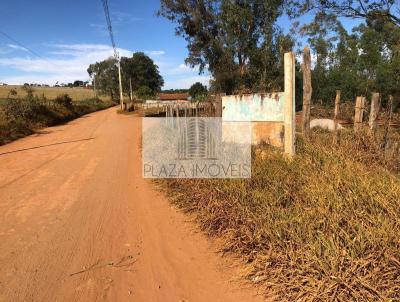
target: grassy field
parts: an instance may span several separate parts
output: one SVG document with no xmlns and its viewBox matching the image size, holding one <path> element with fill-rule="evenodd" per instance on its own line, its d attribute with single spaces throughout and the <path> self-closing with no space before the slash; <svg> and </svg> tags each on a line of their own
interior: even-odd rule
<svg viewBox="0 0 400 302">
<path fill-rule="evenodd" d="M 245 261 L 244 275 L 251 281 L 263 287 L 268 296 L 275 296 L 276 301 L 400 301 L 400 159 L 398 155 L 388 158 L 373 138 L 366 133 L 358 136 L 350 130 L 343 133 L 339 145 L 332 145 L 332 134 L 317 129 L 307 142 L 298 136 L 296 145 L 297 154 L 293 161 L 287 161 L 278 150 L 267 146 L 258 146 L 253 152 L 252 180 L 166 180 L 161 182 L 162 187 L 168 191 L 174 203 L 186 211 L 194 214 L 205 232 L 210 235 L 222 238 L 224 253 L 232 253 Z M 396 129 L 393 135 L 400 140 L 400 133 Z"/>
<path fill-rule="evenodd" d="M 74 87 L 75 88 L 57 87 L 32 87 L 34 90 L 34 95 L 40 97 L 44 95 L 47 99 L 53 99 L 62 94 L 68 94 L 74 101 L 92 98 L 96 97 L 94 91 L 90 89 Z M 10 85 L 8 86 L 0 86 L 0 99 L 6 99 L 8 96 L 11 89 L 14 89 L 18 92 L 16 97 L 21 98 L 26 97 L 26 92 L 22 88 L 22 86 L 14 86 Z"/>
</svg>

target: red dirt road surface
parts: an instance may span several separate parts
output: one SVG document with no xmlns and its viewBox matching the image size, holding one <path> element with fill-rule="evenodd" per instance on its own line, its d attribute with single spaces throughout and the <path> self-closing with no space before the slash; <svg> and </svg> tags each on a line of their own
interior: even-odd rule
<svg viewBox="0 0 400 302">
<path fill-rule="evenodd" d="M 118 115 L 113 108 L 85 116 L 65 125 L 43 129 L 40 133 L 0 147 L 0 301 L 133 301 L 192 302 L 199 301 L 214 302 L 221 301 L 228 302 L 264 301 L 253 291 L 236 281 L 236 272 L 214 252 L 213 246 L 183 214 L 174 209 L 152 184 L 141 178 L 139 145 L 141 128 L 140 118 L 130 115 Z"/>
</svg>

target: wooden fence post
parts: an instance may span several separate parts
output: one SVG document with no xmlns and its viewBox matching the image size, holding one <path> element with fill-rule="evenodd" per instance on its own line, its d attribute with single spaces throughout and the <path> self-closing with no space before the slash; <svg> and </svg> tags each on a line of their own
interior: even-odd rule
<svg viewBox="0 0 400 302">
<path fill-rule="evenodd" d="M 285 115 L 284 126 L 285 126 L 284 135 L 284 152 L 290 157 L 294 156 L 295 152 L 295 76 L 294 78 L 295 70 L 295 58 L 293 52 L 289 52 L 284 54 L 284 77 L 285 99 L 285 107 L 284 111 Z"/>
<path fill-rule="evenodd" d="M 356 99 L 355 111 L 354 124 L 354 131 L 355 133 L 360 131 L 362 128 L 363 117 L 365 102 L 365 97 L 359 96 Z"/>
<path fill-rule="evenodd" d="M 216 94 L 215 105 L 215 117 L 222 117 L 222 97 L 219 93 L 217 96 Z"/>
<path fill-rule="evenodd" d="M 389 146 L 388 145 L 390 125 L 392 117 L 393 105 L 393 96 L 391 95 L 389 95 L 387 106 L 387 116 L 385 122 L 384 141 L 384 147 L 385 149 Z"/>
<path fill-rule="evenodd" d="M 302 132 L 304 137 L 308 138 L 310 130 L 310 112 L 312 92 L 311 71 L 311 58 L 310 49 L 305 46 L 303 54 L 303 62 L 302 66 L 303 76 L 303 98 L 302 121 Z"/>
<path fill-rule="evenodd" d="M 373 93 L 372 96 L 371 102 L 371 106 L 369 120 L 369 124 L 370 130 L 372 134 L 375 134 L 376 129 L 377 125 L 377 119 L 379 114 L 381 98 L 379 93 Z"/>
<path fill-rule="evenodd" d="M 340 110 L 341 91 L 337 89 L 336 94 L 335 102 L 334 117 L 334 130 L 333 143 L 336 144 L 337 144 L 338 140 L 338 133 L 337 129 L 338 123 L 338 118 Z"/>
</svg>

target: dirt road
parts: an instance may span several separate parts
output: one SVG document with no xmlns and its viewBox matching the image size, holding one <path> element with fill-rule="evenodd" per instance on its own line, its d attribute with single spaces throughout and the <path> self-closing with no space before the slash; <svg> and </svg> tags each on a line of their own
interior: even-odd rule
<svg viewBox="0 0 400 302">
<path fill-rule="evenodd" d="M 45 129 L 38 134 L 20 140 L 0 148 L 0 301 L 167 301 L 208 302 L 225 301 L 263 301 L 253 290 L 245 289 L 237 282 L 232 282 L 235 274 L 214 252 L 210 243 L 183 214 L 172 208 L 164 197 L 154 189 L 153 185 L 141 178 L 139 145 L 140 137 L 140 119 L 131 115 L 117 115 L 113 108 L 101 112 L 90 114 L 65 125 Z"/>
</svg>

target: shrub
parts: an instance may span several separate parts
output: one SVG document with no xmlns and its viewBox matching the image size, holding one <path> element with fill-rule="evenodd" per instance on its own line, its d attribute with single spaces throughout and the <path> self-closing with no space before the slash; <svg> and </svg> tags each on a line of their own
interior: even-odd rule
<svg viewBox="0 0 400 302">
<path fill-rule="evenodd" d="M 18 95 L 18 93 L 16 89 L 14 88 L 10 89 L 10 90 L 8 94 L 8 97 L 14 97 Z"/>
<path fill-rule="evenodd" d="M 138 98 L 142 100 L 147 100 L 145 99 L 153 98 L 155 95 L 153 91 L 147 86 L 140 86 L 136 91 L 135 93 Z"/>
<path fill-rule="evenodd" d="M 27 121 L 34 121 L 38 113 L 42 111 L 44 106 L 40 104 L 38 98 L 32 96 L 28 96 L 23 99 L 17 99 L 7 100 L 4 106 L 4 110 L 6 119 L 10 122 L 16 121 L 21 119 Z"/>
<path fill-rule="evenodd" d="M 54 102 L 57 104 L 65 107 L 71 109 L 73 108 L 72 98 L 67 94 L 64 94 L 57 96 L 54 100 Z"/>
</svg>

